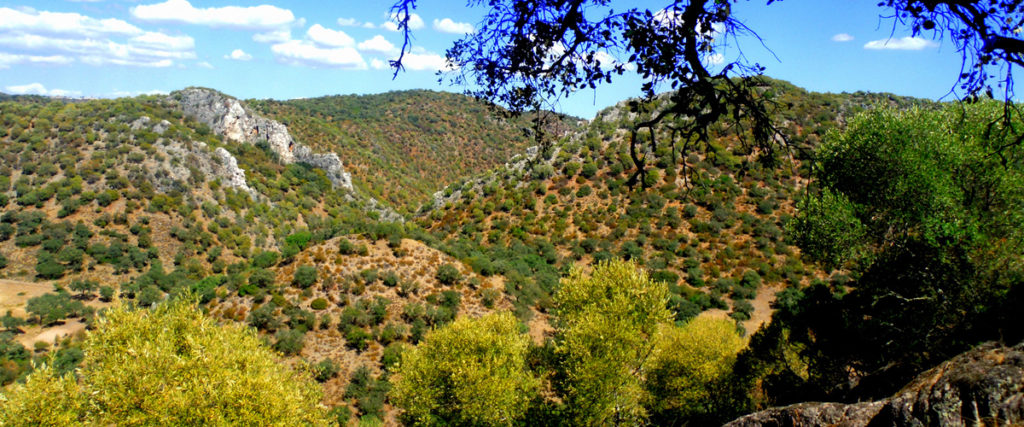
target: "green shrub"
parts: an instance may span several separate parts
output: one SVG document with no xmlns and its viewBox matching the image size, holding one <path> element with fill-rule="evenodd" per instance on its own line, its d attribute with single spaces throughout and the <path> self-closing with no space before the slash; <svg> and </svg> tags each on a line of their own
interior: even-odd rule
<svg viewBox="0 0 1024 427">
<path fill-rule="evenodd" d="M 350 348 L 360 351 L 364 351 L 369 346 L 369 342 L 374 338 L 371 334 L 361 328 L 353 326 L 349 326 L 345 335 L 346 345 Z"/>
<path fill-rule="evenodd" d="M 257 268 L 268 268 L 273 266 L 277 264 L 279 256 L 278 252 L 272 251 L 262 251 L 252 259 L 252 265 Z"/>
<path fill-rule="evenodd" d="M 279 331 L 275 335 L 276 341 L 273 346 L 274 349 L 286 355 L 295 355 L 299 353 L 304 346 L 304 332 L 294 329 L 284 329 Z"/>
<path fill-rule="evenodd" d="M 458 282 L 461 276 L 457 268 L 450 264 L 442 264 L 436 271 L 435 277 L 442 285 L 453 285 Z"/>
<path fill-rule="evenodd" d="M 355 247 L 352 242 L 345 238 L 341 238 L 338 242 L 338 249 L 340 254 L 345 255 L 351 255 L 355 253 Z"/>
<path fill-rule="evenodd" d="M 393 287 L 397 286 L 399 282 L 399 278 L 397 274 L 389 270 L 384 276 L 382 281 L 385 286 L 389 287 Z"/>
<path fill-rule="evenodd" d="M 317 279 L 317 270 L 314 266 L 302 265 L 297 268 L 294 274 L 292 284 L 300 288 L 305 289 L 310 287 L 316 283 Z"/>
<path fill-rule="evenodd" d="M 339 366 L 330 359 L 325 359 L 312 366 L 313 375 L 315 380 L 321 383 L 325 382 L 330 379 L 336 377 L 339 371 Z"/>
</svg>

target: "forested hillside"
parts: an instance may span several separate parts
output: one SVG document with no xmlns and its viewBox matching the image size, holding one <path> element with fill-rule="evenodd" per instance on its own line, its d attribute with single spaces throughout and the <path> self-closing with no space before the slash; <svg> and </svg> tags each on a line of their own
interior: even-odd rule
<svg viewBox="0 0 1024 427">
<path fill-rule="evenodd" d="M 516 158 L 511 165 L 446 187 L 441 198 L 421 210 L 419 224 L 443 240 L 446 247 L 483 275 L 504 274 L 508 292 L 515 297 L 522 315 L 527 307 L 550 308 L 550 294 L 557 288 L 560 275 L 571 265 L 586 265 L 615 258 L 634 260 L 659 280 L 669 283 L 678 321 L 684 321 L 706 309 L 730 310 L 732 317 L 743 322 L 752 316 L 752 301 L 761 289 L 772 295 L 779 289 L 827 281 L 841 284 L 850 279 L 840 271 L 830 275 L 803 259 L 785 232 L 812 171 L 807 161 L 827 132 L 838 128 L 858 112 L 879 108 L 934 107 L 925 101 L 882 94 L 814 94 L 780 81 L 771 81 L 772 100 L 780 106 L 776 118 L 790 142 L 769 167 L 759 153 L 741 148 L 734 130 L 720 125 L 712 130 L 714 137 L 706 153 L 664 134 L 660 139 L 672 141 L 645 155 L 647 171 L 640 182 L 628 185 L 637 170 L 629 154 L 628 137 L 632 121 L 623 105 L 603 111 L 582 131 L 557 141 L 548 151 Z"/>
</svg>

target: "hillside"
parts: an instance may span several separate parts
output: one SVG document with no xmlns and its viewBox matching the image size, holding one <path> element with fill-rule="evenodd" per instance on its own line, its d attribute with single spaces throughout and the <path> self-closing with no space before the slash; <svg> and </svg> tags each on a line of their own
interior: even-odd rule
<svg viewBox="0 0 1024 427">
<path fill-rule="evenodd" d="M 528 315 L 527 307 L 550 308 L 549 296 L 569 264 L 588 265 L 615 257 L 636 260 L 657 279 L 670 283 L 679 322 L 706 310 L 730 310 L 730 316 L 742 322 L 751 318 L 755 302 L 764 308 L 778 290 L 825 281 L 841 286 L 848 279 L 841 271 L 831 275 L 801 258 L 799 251 L 785 236 L 786 225 L 794 213 L 809 174 L 806 160 L 828 131 L 842 126 L 846 119 L 864 110 L 884 106 L 900 108 L 934 105 L 924 101 L 884 94 L 825 94 L 808 92 L 784 82 L 770 80 L 773 99 L 780 107 L 776 121 L 788 137 L 789 147 L 778 155 L 776 167 L 767 167 L 758 154 L 740 146 L 733 130 L 723 126 L 713 129 L 708 151 L 685 151 L 681 141 L 661 145 L 657 152 L 646 152 L 648 170 L 644 182 L 630 188 L 627 181 L 637 171 L 628 153 L 627 137 L 631 119 L 623 104 L 603 111 L 584 129 L 560 140 L 545 152 L 532 151 L 493 171 L 449 186 L 422 209 L 418 223 L 444 242 L 446 249 L 484 275 L 499 274 L 506 276 L 507 291 L 516 297 L 520 315 Z M 768 315 L 762 312 L 748 327 L 755 329 Z M 671 140 L 667 133 L 660 140 Z"/>
<path fill-rule="evenodd" d="M 285 101 L 253 100 L 248 102 L 256 111 L 286 124 L 297 139 L 319 150 L 336 152 L 345 160 L 359 190 L 405 213 L 411 213 L 433 193 L 453 181 L 500 165 L 514 155 L 522 152 L 535 142 L 523 132 L 532 125 L 528 117 L 500 118 L 484 104 L 463 95 L 444 92 L 414 90 L 362 96 L 333 96 Z M 573 119 L 568 118 L 561 123 L 569 130 L 578 127 Z"/>
</svg>

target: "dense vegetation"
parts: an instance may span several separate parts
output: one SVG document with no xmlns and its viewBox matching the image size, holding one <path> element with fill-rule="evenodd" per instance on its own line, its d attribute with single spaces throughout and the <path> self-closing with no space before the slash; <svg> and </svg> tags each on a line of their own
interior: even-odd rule
<svg viewBox="0 0 1024 427">
<path fill-rule="evenodd" d="M 890 393 L 919 372 L 986 339 L 1016 342 L 1024 338 L 1019 308 L 1024 267 L 1021 262 L 1024 189 L 1024 152 L 1017 142 L 1021 129 L 1019 118 L 1004 123 L 1002 106 L 994 103 L 949 107 L 941 111 L 879 111 L 854 119 L 846 132 L 834 136 L 821 151 L 815 188 L 793 225 L 793 235 L 806 252 L 829 266 L 847 268 L 854 280 L 844 286 L 814 286 L 790 291 L 770 327 L 755 336 L 744 368 L 764 390 L 765 403 L 776 404 L 823 397 L 840 400 L 875 398 Z M 798 354 L 798 358 L 781 359 L 781 353 Z"/>
</svg>

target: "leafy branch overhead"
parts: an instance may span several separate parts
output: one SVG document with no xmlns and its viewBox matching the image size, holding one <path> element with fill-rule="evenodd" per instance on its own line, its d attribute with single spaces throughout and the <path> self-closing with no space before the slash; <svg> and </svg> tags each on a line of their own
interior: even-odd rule
<svg viewBox="0 0 1024 427">
<path fill-rule="evenodd" d="M 467 87 L 467 93 L 509 109 L 514 113 L 544 109 L 563 97 L 610 82 L 616 77 L 633 70 L 645 79 L 641 89 L 645 101 L 653 101 L 666 86 L 675 90 L 659 108 L 647 111 L 640 101 L 630 103 L 630 112 L 638 114 L 632 133 L 631 154 L 638 168 L 630 183 L 642 182 L 646 155 L 637 152 L 641 143 L 638 134 L 645 131 L 651 135 L 648 141 L 653 152 L 658 144 L 656 127 L 663 124 L 672 135 L 671 141 L 707 143 L 709 124 L 729 118 L 734 125 L 749 125 L 749 135 L 743 132 L 745 148 L 759 148 L 769 160 L 778 142 L 786 140 L 770 119 L 774 104 L 764 94 L 765 83 L 751 76 L 759 75 L 764 68 L 741 59 L 724 64 L 718 51 L 737 36 L 757 35 L 732 16 L 730 2 L 705 0 L 688 2 L 676 1 L 657 11 L 635 8 L 615 11 L 608 0 L 558 2 L 506 0 L 489 2 L 490 9 L 477 31 L 456 42 L 447 52 L 451 83 Z M 416 2 L 403 0 L 394 5 L 399 27 L 405 32 L 408 43 L 409 31 L 405 18 Z M 391 63 L 397 70 L 401 69 L 402 56 Z M 482 1 L 471 1 L 469 5 L 480 5 Z"/>
<path fill-rule="evenodd" d="M 1013 94 L 1012 67 L 1024 65 L 1024 40 L 1021 36 L 1024 23 L 1024 3 L 1020 0 L 997 0 L 981 1 L 959 0 L 884 0 L 877 4 L 893 11 L 896 24 L 908 25 L 915 36 L 930 30 L 935 37 L 947 36 L 961 54 L 963 61 L 959 78 L 960 88 L 973 97 L 983 93 L 989 97 L 993 97 L 993 85 L 1002 91 L 1005 100 L 1010 100 Z M 998 73 L 994 73 L 991 67 L 998 67 Z"/>
<path fill-rule="evenodd" d="M 788 146 L 786 136 L 773 124 L 771 113 L 777 108 L 760 76 L 765 68 L 740 56 L 729 63 L 722 55 L 723 49 L 745 36 L 761 41 L 755 32 L 733 17 L 732 9 L 737 0 L 675 0 L 658 9 L 631 8 L 616 11 L 610 0 L 535 1 L 519 0 L 469 0 L 468 6 L 487 5 L 488 11 L 474 32 L 455 42 L 446 55 L 449 66 L 442 79 L 467 88 L 465 92 L 518 113 L 552 108 L 560 98 L 607 83 L 630 71 L 644 78 L 639 91 L 644 99 L 630 103 L 630 112 L 636 114 L 631 134 L 631 157 L 638 169 L 628 184 L 634 185 L 645 176 L 645 141 L 654 152 L 660 144 L 682 144 L 682 150 L 706 148 L 709 125 L 722 120 L 736 128 L 744 149 L 759 151 L 762 159 L 771 162 L 777 149 Z M 1024 41 L 1020 37 L 1024 16 L 1021 0 L 994 0 L 983 2 L 960 0 L 884 0 L 877 3 L 883 13 L 891 12 L 894 28 L 907 25 L 915 36 L 929 31 L 936 38 L 948 37 L 961 53 L 964 62 L 957 82 L 968 97 L 993 96 L 994 89 L 1001 89 L 1007 102 L 1013 97 L 1012 67 L 1024 65 Z M 415 0 L 397 0 L 391 11 L 405 37 L 401 55 L 391 62 L 397 76 L 410 45 L 409 17 L 416 6 Z M 654 99 L 663 100 L 656 109 L 644 109 Z M 670 93 L 659 99 L 658 90 L 672 89 Z M 671 137 L 659 139 L 659 132 Z M 768 6 L 778 0 L 766 0 Z"/>
</svg>

